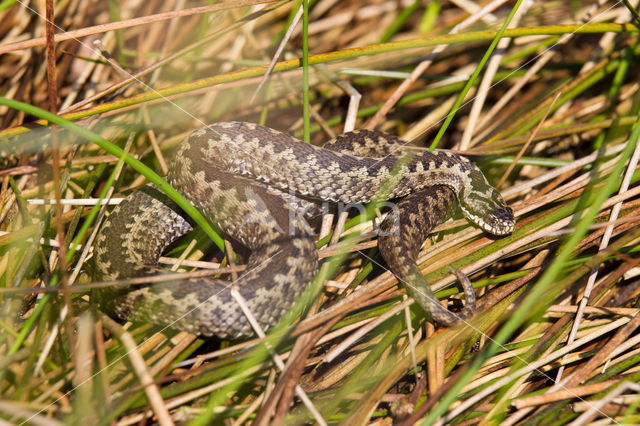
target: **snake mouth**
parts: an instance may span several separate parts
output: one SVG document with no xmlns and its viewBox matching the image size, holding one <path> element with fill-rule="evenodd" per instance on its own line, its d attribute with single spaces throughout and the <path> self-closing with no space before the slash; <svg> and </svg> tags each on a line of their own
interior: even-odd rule
<svg viewBox="0 0 640 426">
<path fill-rule="evenodd" d="M 515 228 L 515 221 L 513 211 L 510 207 L 500 207 L 483 216 L 478 216 L 462 206 L 460 206 L 465 216 L 475 224 L 485 231 L 493 235 L 500 236 L 511 234 Z"/>
</svg>

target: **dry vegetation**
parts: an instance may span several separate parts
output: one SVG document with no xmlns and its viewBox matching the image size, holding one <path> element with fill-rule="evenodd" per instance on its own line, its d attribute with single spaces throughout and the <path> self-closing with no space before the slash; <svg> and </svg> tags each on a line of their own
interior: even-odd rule
<svg viewBox="0 0 640 426">
<path fill-rule="evenodd" d="M 400 424 L 427 423 L 640 424 L 640 301 L 640 211 L 638 153 L 640 93 L 637 1 L 478 1 L 371 0 L 367 2 L 324 0 L 311 2 L 306 36 L 301 21 L 294 27 L 272 73 L 256 95 L 256 90 L 301 3 L 267 3 L 247 0 L 207 5 L 181 0 L 162 2 L 18 1 L 0 1 L 1 168 L 0 173 L 0 416 L 3 424 L 243 424 Z M 514 207 L 518 220 L 517 231 L 505 238 L 491 239 L 459 217 L 443 225 L 422 249 L 420 266 L 443 300 L 458 306 L 460 298 L 447 265 L 457 266 L 470 276 L 479 297 L 478 315 L 458 327 L 433 329 L 381 262 L 369 222 L 352 245 L 339 242 L 356 229 L 340 223 L 319 240 L 321 258 L 343 253 L 338 266 L 317 282 L 317 296 L 302 316 L 263 339 L 240 342 L 213 340 L 143 324 L 118 324 L 91 304 L 90 247 L 104 209 L 81 201 L 123 195 L 151 178 L 127 161 L 124 165 L 106 140 L 121 147 L 163 176 L 170 151 L 186 133 L 206 123 L 226 120 L 260 122 L 318 144 L 350 128 L 378 128 L 403 137 L 419 150 L 435 145 L 469 154 Z M 183 260 L 181 272 L 202 265 L 227 275 L 234 270 L 202 232 L 170 254 Z M 45 27 L 46 5 L 55 6 L 55 26 Z M 42 110 L 49 110 L 64 118 L 52 129 Z M 512 18 L 506 38 L 490 47 L 508 18 Z M 302 68 L 305 40 L 309 47 L 309 66 Z M 78 134 L 71 121 L 93 133 Z M 305 121 L 305 100 L 310 107 L 310 122 Z M 6 100 L 19 100 L 37 109 Z"/>
</svg>

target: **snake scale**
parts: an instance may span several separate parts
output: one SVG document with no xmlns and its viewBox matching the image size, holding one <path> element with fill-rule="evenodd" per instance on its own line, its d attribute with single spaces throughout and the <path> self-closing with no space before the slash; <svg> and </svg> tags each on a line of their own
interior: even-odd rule
<svg viewBox="0 0 640 426">
<path fill-rule="evenodd" d="M 170 163 L 168 181 L 229 237 L 251 250 L 244 273 L 233 282 L 209 278 L 185 279 L 138 286 L 115 286 L 101 291 L 100 302 L 103 308 L 123 319 L 150 322 L 206 336 L 233 338 L 250 336 L 254 333 L 241 309 L 229 293 L 232 286 L 238 290 L 262 327 L 268 329 L 281 318 L 311 281 L 317 270 L 317 251 L 313 234 L 306 217 L 318 213 L 320 205 L 359 204 L 377 200 L 376 195 L 386 191 L 386 198 L 395 203 L 380 226 L 379 249 L 387 264 L 433 321 L 447 326 L 472 313 L 475 297 L 469 286 L 465 288 L 465 309 L 457 315 L 442 306 L 431 292 L 416 263 L 420 247 L 433 228 L 448 217 L 458 204 L 466 218 L 491 234 L 504 235 L 514 230 L 513 212 L 476 166 L 464 157 L 446 152 L 424 152 L 408 157 L 400 154 L 401 139 L 383 132 L 362 130 L 346 133 L 319 147 L 304 143 L 288 135 L 264 126 L 239 122 L 225 122 L 206 126 L 191 133 L 176 149 Z M 163 273 L 158 260 L 163 251 L 193 227 L 190 220 L 163 194 L 153 186 L 145 186 L 130 195 L 112 211 L 99 232 L 95 246 L 95 279 L 115 280 Z"/>
</svg>

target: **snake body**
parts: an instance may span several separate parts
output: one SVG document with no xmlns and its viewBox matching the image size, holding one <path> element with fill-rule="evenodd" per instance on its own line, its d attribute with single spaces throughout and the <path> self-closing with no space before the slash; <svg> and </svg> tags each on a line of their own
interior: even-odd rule
<svg viewBox="0 0 640 426">
<path fill-rule="evenodd" d="M 380 226 L 379 246 L 385 261 L 434 322 L 449 325 L 461 318 L 439 305 L 415 263 L 419 249 L 428 234 L 454 210 L 456 198 L 465 216 L 486 231 L 498 235 L 509 234 L 514 228 L 513 212 L 476 166 L 464 157 L 446 152 L 423 152 L 408 159 L 400 153 L 399 146 L 405 143 L 397 137 L 377 131 L 354 131 L 340 136 L 319 148 L 270 128 L 249 123 L 225 122 L 206 126 L 191 133 L 177 148 L 170 164 L 168 181 L 230 238 L 239 242 L 251 251 L 244 273 L 233 282 L 207 278 L 187 279 L 150 284 L 140 287 L 118 286 L 103 290 L 100 299 L 105 309 L 124 319 L 151 322 L 202 335 L 235 338 L 253 335 L 249 322 L 229 292 L 232 287 L 237 289 L 262 327 L 266 329 L 274 325 L 293 304 L 317 272 L 317 253 L 312 232 L 305 217 L 317 213 L 320 204 L 361 204 L 385 198 L 394 201 L 394 207 Z M 163 251 L 177 239 L 192 229 L 189 219 L 154 186 L 146 186 L 130 194 L 109 216 L 99 233 L 95 246 L 96 279 L 115 280 L 163 273 L 157 262 Z M 473 293 L 466 289 L 467 305 L 461 316 L 468 316 L 472 308 Z"/>
</svg>

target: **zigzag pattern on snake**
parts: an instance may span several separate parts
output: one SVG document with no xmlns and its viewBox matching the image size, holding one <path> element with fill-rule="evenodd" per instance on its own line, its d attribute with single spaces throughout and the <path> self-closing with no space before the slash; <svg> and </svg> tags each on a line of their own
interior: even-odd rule
<svg viewBox="0 0 640 426">
<path fill-rule="evenodd" d="M 305 215 L 314 214 L 319 203 L 370 203 L 382 192 L 396 204 L 380 226 L 379 248 L 387 264 L 433 321 L 449 326 L 473 311 L 474 294 L 469 287 L 465 288 L 467 302 L 464 310 L 456 315 L 439 304 L 416 265 L 416 258 L 423 242 L 434 227 L 450 216 L 457 202 L 466 218 L 491 234 L 504 235 L 514 230 L 513 212 L 476 166 L 464 157 L 446 152 L 423 152 L 408 158 L 400 154 L 399 145 L 405 143 L 395 136 L 375 131 L 354 131 L 338 137 L 319 148 L 264 126 L 238 122 L 226 122 L 206 126 L 193 132 L 180 144 L 171 160 L 168 181 L 229 237 L 251 250 L 244 273 L 234 282 L 205 278 L 177 280 L 133 287 L 117 286 L 101 291 L 102 307 L 123 319 L 151 322 L 206 336 L 237 338 L 254 334 L 245 316 L 230 294 L 231 285 L 240 292 L 263 328 L 267 329 L 277 323 L 311 281 L 317 270 L 317 248 Z M 192 229 L 190 221 L 165 196 L 151 185 L 134 192 L 113 210 L 100 231 L 95 246 L 96 279 L 113 280 L 163 273 L 157 259 L 174 241 Z"/>
</svg>

